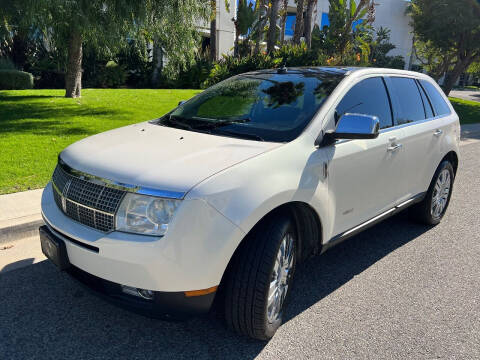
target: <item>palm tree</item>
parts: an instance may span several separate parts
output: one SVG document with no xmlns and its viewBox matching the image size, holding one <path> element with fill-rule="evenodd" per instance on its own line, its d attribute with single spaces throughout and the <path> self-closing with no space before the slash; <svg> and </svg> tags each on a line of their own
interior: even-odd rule
<svg viewBox="0 0 480 360">
<path fill-rule="evenodd" d="M 263 38 L 266 21 L 268 5 L 264 2 L 267 0 L 257 0 L 255 8 L 256 15 L 256 19 L 253 28 L 254 28 L 255 46 L 254 53 L 259 55 L 260 51 L 260 43 L 262 42 Z"/>
<path fill-rule="evenodd" d="M 312 48 L 311 47 L 311 42 L 313 26 L 312 27 L 313 21 L 313 14 L 316 8 L 318 0 L 307 0 L 307 7 L 306 16 L 304 20 L 305 34 L 305 39 L 308 49 Z"/>
<path fill-rule="evenodd" d="M 281 27 L 280 42 L 283 46 L 285 40 L 286 20 L 287 20 L 288 12 L 288 0 L 283 0 L 283 3 L 281 15 Z"/>
<path fill-rule="evenodd" d="M 215 62 L 216 58 L 216 0 L 211 0 L 210 3 L 211 8 L 210 25 L 210 60 Z"/>
<path fill-rule="evenodd" d="M 297 5 L 296 18 L 295 25 L 295 29 L 293 38 L 293 42 L 296 44 L 300 44 L 300 40 L 303 34 L 304 26 L 303 12 L 304 10 L 304 0 L 296 0 Z"/>
<path fill-rule="evenodd" d="M 274 49 L 277 38 L 277 22 L 278 14 L 280 6 L 280 1 L 282 0 L 271 0 L 271 6 L 269 16 L 269 27 L 267 37 L 267 52 L 271 53 Z"/>
</svg>

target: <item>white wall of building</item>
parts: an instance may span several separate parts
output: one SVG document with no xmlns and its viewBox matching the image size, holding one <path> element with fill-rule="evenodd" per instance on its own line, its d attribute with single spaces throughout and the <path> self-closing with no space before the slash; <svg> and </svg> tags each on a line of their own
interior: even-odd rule
<svg viewBox="0 0 480 360">
<path fill-rule="evenodd" d="M 217 58 L 219 58 L 224 54 L 233 54 L 233 49 L 235 37 L 235 28 L 232 19 L 236 16 L 236 12 L 237 2 L 234 0 L 229 2 L 229 11 L 227 11 L 226 5 L 224 0 L 217 0 Z"/>
<path fill-rule="evenodd" d="M 387 54 L 393 56 L 400 55 L 405 58 L 406 68 L 408 68 L 410 64 L 410 59 L 412 51 L 413 39 L 412 29 L 409 23 L 411 18 L 405 13 L 409 2 L 405 0 L 377 0 L 376 13 L 375 21 L 373 25 L 376 29 L 383 27 L 391 30 L 390 37 L 391 35 L 390 41 L 397 47 Z"/>
</svg>

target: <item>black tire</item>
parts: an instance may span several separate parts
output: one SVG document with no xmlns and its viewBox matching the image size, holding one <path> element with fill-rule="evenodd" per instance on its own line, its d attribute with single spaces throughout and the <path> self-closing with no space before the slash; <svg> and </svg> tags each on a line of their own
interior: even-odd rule
<svg viewBox="0 0 480 360">
<path fill-rule="evenodd" d="M 448 207 L 453 189 L 454 179 L 455 176 L 452 164 L 449 161 L 445 160 L 438 167 L 434 175 L 428 190 L 424 199 L 419 203 L 411 207 L 410 212 L 410 216 L 412 220 L 429 225 L 435 225 L 439 223 L 443 217 Z M 446 203 L 441 213 L 437 216 L 433 216 L 431 209 L 432 205 L 432 201 L 435 194 L 435 186 L 438 179 L 440 175 L 444 169 L 448 171 L 450 175 L 450 189 Z"/>
<path fill-rule="evenodd" d="M 282 319 L 291 290 L 296 262 L 297 236 L 292 220 L 285 214 L 266 220 L 254 229 L 242 243 L 234 257 L 227 280 L 225 292 L 225 318 L 228 326 L 238 333 L 260 340 L 266 340 L 271 338 L 282 323 Z M 269 289 L 277 254 L 284 238 L 287 234 L 293 236 L 293 263 L 287 293 L 277 319 L 272 322 L 268 321 L 267 309 Z"/>
</svg>

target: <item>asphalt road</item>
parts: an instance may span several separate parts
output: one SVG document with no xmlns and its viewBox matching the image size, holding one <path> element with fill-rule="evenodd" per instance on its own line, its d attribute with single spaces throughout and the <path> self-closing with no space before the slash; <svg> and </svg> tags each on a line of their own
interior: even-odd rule
<svg viewBox="0 0 480 360">
<path fill-rule="evenodd" d="M 449 96 L 459 98 L 466 100 L 475 101 L 480 102 L 480 91 L 476 90 L 452 90 L 449 95 Z"/>
<path fill-rule="evenodd" d="M 0 359 L 50 358 L 55 359 L 122 359 L 234 358 L 285 359 L 300 358 L 333 359 L 367 358 L 480 359 L 480 141 L 462 146 L 462 161 L 449 210 L 442 223 L 434 228 L 410 223 L 404 213 L 372 228 L 318 257 L 311 259 L 298 270 L 295 291 L 286 322 L 270 342 L 258 342 L 235 335 L 225 328 L 222 321 L 214 314 L 179 323 L 165 322 L 142 317 L 111 305 L 85 291 L 73 280 L 46 261 L 0 274 Z"/>
</svg>

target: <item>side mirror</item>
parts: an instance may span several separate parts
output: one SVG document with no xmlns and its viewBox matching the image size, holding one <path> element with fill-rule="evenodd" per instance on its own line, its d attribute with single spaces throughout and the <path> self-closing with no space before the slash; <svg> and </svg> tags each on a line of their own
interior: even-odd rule
<svg viewBox="0 0 480 360">
<path fill-rule="evenodd" d="M 324 134 L 321 143 L 316 145 L 324 146 L 332 144 L 338 139 L 373 139 L 378 137 L 379 131 L 379 121 L 378 117 L 369 115 L 347 113 L 340 117 L 335 131 L 327 132 Z"/>
<path fill-rule="evenodd" d="M 182 100 L 178 102 L 178 106 L 179 106 L 185 103 L 186 101 L 187 100 Z"/>
</svg>

